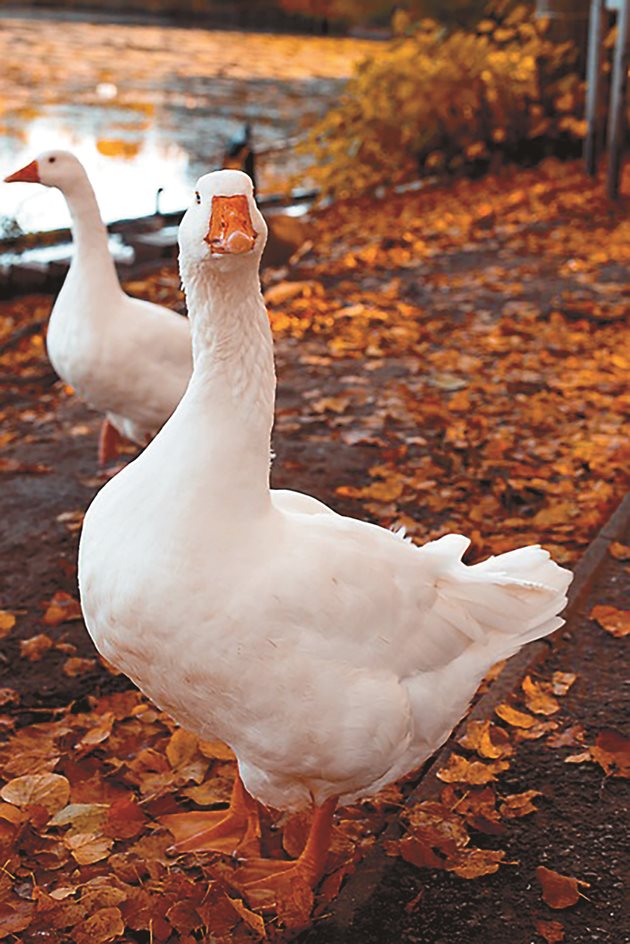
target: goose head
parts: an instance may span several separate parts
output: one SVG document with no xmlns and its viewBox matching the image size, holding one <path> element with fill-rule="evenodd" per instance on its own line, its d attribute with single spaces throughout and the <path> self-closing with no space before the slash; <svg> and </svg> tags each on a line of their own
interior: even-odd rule
<svg viewBox="0 0 630 944">
<path fill-rule="evenodd" d="M 71 190 L 76 183 L 86 179 L 85 171 L 81 163 L 72 153 L 62 150 L 50 150 L 40 154 L 31 162 L 12 174 L 6 177 L 4 182 L 21 182 L 40 183 L 46 186 L 58 188 L 64 192 Z"/>
<path fill-rule="evenodd" d="M 185 214 L 179 227 L 180 266 L 184 277 L 198 275 L 231 275 L 235 277 L 246 270 L 257 270 L 267 237 L 267 225 L 255 202 L 252 179 L 240 170 L 220 170 L 202 176 L 197 182 L 192 202 Z"/>
</svg>

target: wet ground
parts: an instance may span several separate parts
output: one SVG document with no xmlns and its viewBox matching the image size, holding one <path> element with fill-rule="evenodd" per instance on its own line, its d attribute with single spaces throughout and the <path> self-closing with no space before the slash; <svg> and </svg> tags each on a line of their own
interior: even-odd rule
<svg viewBox="0 0 630 944">
<path fill-rule="evenodd" d="M 157 188 L 164 187 L 160 205 L 165 212 L 187 206 L 190 188 L 199 175 L 218 166 L 226 143 L 250 121 L 256 149 L 264 153 L 259 165 L 261 192 L 286 183 L 287 176 L 300 168 L 299 158 L 275 150 L 306 127 L 325 109 L 356 62 L 374 48 L 373 42 L 342 38 L 255 34 L 164 26 L 58 20 L 52 12 L 34 19 L 0 14 L 0 175 L 4 177 L 42 150 L 57 147 L 72 149 L 88 167 L 106 221 L 153 213 Z M 65 204 L 59 193 L 27 186 L 0 187 L 0 218 L 15 216 L 23 230 L 51 229 L 68 224 Z"/>
</svg>

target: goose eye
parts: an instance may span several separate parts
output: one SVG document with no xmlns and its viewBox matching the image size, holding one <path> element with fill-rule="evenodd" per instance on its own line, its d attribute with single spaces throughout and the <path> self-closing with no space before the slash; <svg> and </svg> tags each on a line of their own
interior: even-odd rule
<svg viewBox="0 0 630 944">
<path fill-rule="evenodd" d="M 49 157 L 48 162 L 50 163 L 54 163 L 56 159 L 54 156 L 53 157 Z"/>
<path fill-rule="evenodd" d="M 195 200 L 198 205 L 202 204 L 201 203 L 201 197 L 199 192 L 195 192 Z"/>
</svg>

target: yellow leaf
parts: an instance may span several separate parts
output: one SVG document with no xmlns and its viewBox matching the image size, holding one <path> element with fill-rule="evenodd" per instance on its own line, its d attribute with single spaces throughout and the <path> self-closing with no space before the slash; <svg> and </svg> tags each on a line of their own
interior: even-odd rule
<svg viewBox="0 0 630 944">
<path fill-rule="evenodd" d="M 70 793 L 70 784 L 66 777 L 51 773 L 20 776 L 8 782 L 0 791 L 0 796 L 6 801 L 22 809 L 34 806 L 43 806 L 52 816 L 67 805 Z"/>
</svg>

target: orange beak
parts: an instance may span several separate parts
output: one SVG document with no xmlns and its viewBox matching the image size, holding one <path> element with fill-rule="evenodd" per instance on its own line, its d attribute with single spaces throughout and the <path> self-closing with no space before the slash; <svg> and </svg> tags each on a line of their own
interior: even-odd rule
<svg viewBox="0 0 630 944">
<path fill-rule="evenodd" d="M 257 235 L 252 224 L 247 197 L 242 194 L 232 196 L 213 196 L 211 213 L 208 232 L 205 239 L 212 253 L 223 254 L 242 254 L 251 250 L 254 246 Z"/>
<path fill-rule="evenodd" d="M 36 160 L 34 160 L 19 170 L 5 178 L 3 182 L 24 182 L 39 183 L 41 182 L 39 174 L 38 164 Z"/>
</svg>

